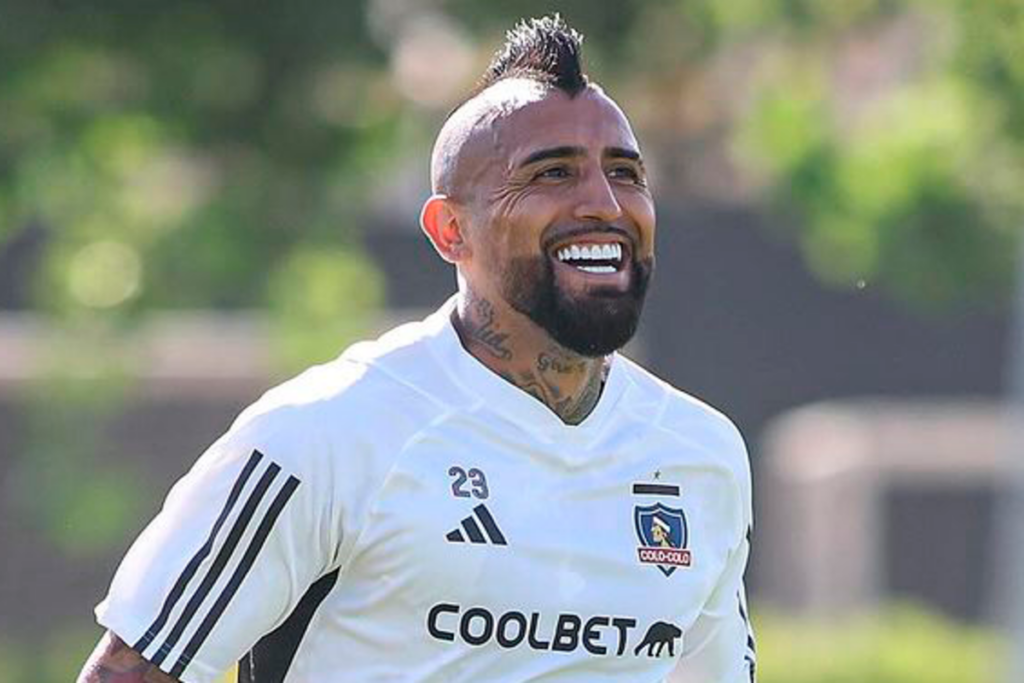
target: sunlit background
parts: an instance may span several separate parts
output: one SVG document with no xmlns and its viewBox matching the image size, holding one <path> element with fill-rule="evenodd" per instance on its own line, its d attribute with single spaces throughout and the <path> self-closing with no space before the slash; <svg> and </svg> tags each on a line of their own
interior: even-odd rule
<svg viewBox="0 0 1024 683">
<path fill-rule="evenodd" d="M 749 579 L 763 683 L 1009 683 L 1011 592 L 1018 571 L 1009 551 L 1014 518 L 1004 512 L 1016 461 L 1004 406 L 1014 357 L 1012 304 L 1024 194 L 1024 1 L 1015 0 L 670 0 L 473 2 L 469 0 L 300 0 L 290 3 L 0 0 L 0 683 L 52 683 L 71 681 L 100 633 L 90 615 L 126 546 L 157 509 L 168 487 L 250 400 L 297 369 L 336 355 L 348 342 L 431 310 L 454 289 L 454 279 L 417 231 L 430 145 L 447 110 L 468 90 L 516 19 L 559 10 L 586 35 L 587 70 L 627 109 L 651 166 L 659 212 L 659 271 L 640 335 L 631 352 L 661 374 L 732 415 L 747 436 L 754 468 L 757 521 Z"/>
</svg>

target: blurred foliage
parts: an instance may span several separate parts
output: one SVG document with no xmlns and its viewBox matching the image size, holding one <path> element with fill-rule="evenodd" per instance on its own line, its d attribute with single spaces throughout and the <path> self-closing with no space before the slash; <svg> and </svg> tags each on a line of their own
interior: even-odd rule
<svg viewBox="0 0 1024 683">
<path fill-rule="evenodd" d="M 839 623 L 763 614 L 756 621 L 755 626 L 758 636 L 758 683 L 995 683 L 1006 679 L 1001 669 L 1005 644 L 994 632 L 980 627 L 963 625 L 917 607 L 901 605 L 891 607 L 879 613 L 851 619 Z"/>
<path fill-rule="evenodd" d="M 120 348 L 105 345 L 106 335 L 91 336 L 80 334 L 64 343 L 74 345 L 75 353 L 55 349 L 49 356 L 60 361 L 28 387 L 23 403 L 24 446 L 12 456 L 10 473 L 2 482 L 3 513 L 11 515 L 71 561 L 106 558 L 111 548 L 122 546 L 127 533 L 136 526 L 148 494 L 141 487 L 124 487 L 125 480 L 144 482 L 143 471 L 134 471 L 132 461 L 114 464 L 106 456 L 111 443 L 106 428 L 122 410 L 134 383 L 126 373 Z"/>
<path fill-rule="evenodd" d="M 277 11 L 255 12 L 244 3 L 167 3 L 110 1 L 82 4 L 59 4 L 4 0 L 0 5 L 0 204 L 0 244 L 21 228 L 40 226 L 47 231 L 46 249 L 35 281 L 36 307 L 71 325 L 92 319 L 131 320 L 146 310 L 189 307 L 256 307 L 271 299 L 270 284 L 285 281 L 278 274 L 314 244 L 354 255 L 363 194 L 373 169 L 387 162 L 389 144 L 407 113 L 388 83 L 387 52 L 377 47 L 366 31 L 365 7 L 360 3 L 299 2 Z M 379 296 L 334 297 L 337 317 L 366 315 L 355 307 L 380 305 L 380 286 L 368 288 Z"/>
<path fill-rule="evenodd" d="M 1016 260 L 1015 240 L 1024 214 L 1024 114 L 1018 40 L 1024 25 L 1024 5 L 1018 1 L 976 4 L 963 0 L 934 2 L 891 0 L 842 4 L 844 11 L 813 11 L 836 3 L 766 3 L 787 9 L 769 20 L 780 37 L 766 40 L 752 104 L 736 138 L 740 155 L 763 174 L 776 204 L 785 212 L 796 212 L 802 249 L 813 270 L 826 281 L 849 286 L 876 281 L 902 298 L 930 307 L 997 300 L 1008 292 Z M 725 29 L 739 35 L 749 28 L 742 22 L 733 22 Z M 772 29 L 761 22 L 762 37 Z"/>
<path fill-rule="evenodd" d="M 619 3 L 508 1 L 307 0 L 255 13 L 247 4 L 110 0 L 83 4 L 0 0 L 0 242 L 29 226 L 43 226 L 50 235 L 36 283 L 36 306 L 55 315 L 131 318 L 144 310 L 183 307 L 251 307 L 289 298 L 272 290 L 301 255 L 315 248 L 358 255 L 358 230 L 380 178 L 407 153 L 423 157 L 443 112 L 464 92 L 515 18 L 560 10 L 587 34 L 590 69 L 621 98 L 641 127 L 665 172 L 658 184 L 670 193 L 704 172 L 706 147 L 728 156 L 738 175 L 716 191 L 726 196 L 749 195 L 750 183 L 767 191 L 815 271 L 829 283 L 877 283 L 907 299 L 932 305 L 989 299 L 1007 286 L 1024 194 L 1024 69 L 1018 56 L 1024 9 L 1021 0 L 849 0 L 630 0 Z M 337 316 L 361 317 L 381 299 L 337 296 Z"/>
<path fill-rule="evenodd" d="M 309 364 L 310 359 L 330 358 L 337 353 L 337 339 L 355 339 L 373 324 L 368 315 L 377 308 L 383 296 L 382 276 L 354 251 L 307 248 L 295 251 L 271 280 L 271 309 L 276 311 L 275 339 L 279 356 L 287 370 L 296 371 Z M 349 311 L 344 317 L 337 314 L 340 310 Z"/>
<path fill-rule="evenodd" d="M 0 640 L 0 681 L 7 683 L 65 683 L 76 680 L 84 662 L 98 641 L 95 630 L 83 627 L 66 627 L 56 626 L 47 636 L 29 644 L 8 640 Z"/>
</svg>

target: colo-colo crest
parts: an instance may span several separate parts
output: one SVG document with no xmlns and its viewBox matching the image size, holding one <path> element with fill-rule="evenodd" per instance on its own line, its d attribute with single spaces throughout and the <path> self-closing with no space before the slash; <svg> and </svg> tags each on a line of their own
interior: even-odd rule
<svg viewBox="0 0 1024 683">
<path fill-rule="evenodd" d="M 641 563 L 656 565 L 666 576 L 670 576 L 678 567 L 690 567 L 692 559 L 691 553 L 688 549 L 688 531 L 686 517 L 681 509 L 668 507 L 660 503 L 648 506 L 635 506 L 634 511 L 634 519 L 636 531 L 639 539 L 638 556 Z"/>
</svg>

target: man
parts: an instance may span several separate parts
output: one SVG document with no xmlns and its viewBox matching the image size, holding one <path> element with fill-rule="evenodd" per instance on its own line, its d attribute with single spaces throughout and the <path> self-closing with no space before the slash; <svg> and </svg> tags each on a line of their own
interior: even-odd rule
<svg viewBox="0 0 1024 683">
<path fill-rule="evenodd" d="M 215 681 L 234 666 L 238 681 L 330 683 L 348 681 L 662 681 L 678 665 L 677 681 L 744 683 L 754 680 L 753 642 L 745 612 L 743 582 L 751 517 L 749 472 L 743 441 L 728 419 L 653 377 L 615 352 L 633 336 L 654 262 L 655 213 L 638 145 L 622 110 L 579 71 L 580 37 L 557 17 L 525 22 L 510 33 L 475 94 L 453 112 L 438 137 L 430 166 L 434 193 L 422 209 L 421 224 L 440 256 L 457 266 L 459 293 L 427 320 L 399 328 L 271 391 L 243 413 L 173 489 L 162 511 L 129 551 L 96 615 L 108 630 L 79 681 Z"/>
</svg>

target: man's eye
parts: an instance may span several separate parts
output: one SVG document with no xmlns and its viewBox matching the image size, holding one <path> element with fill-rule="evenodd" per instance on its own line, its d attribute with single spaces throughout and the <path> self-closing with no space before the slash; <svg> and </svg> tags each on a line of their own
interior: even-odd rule
<svg viewBox="0 0 1024 683">
<path fill-rule="evenodd" d="M 556 166 L 544 169 L 540 171 L 535 175 L 534 179 L 554 179 L 567 178 L 570 174 L 568 168 L 563 166 Z"/>
<path fill-rule="evenodd" d="M 642 183 L 642 178 L 639 172 L 634 168 L 630 166 L 620 166 L 618 167 L 614 167 L 609 171 L 609 175 L 614 178 L 619 178 L 633 181 L 638 183 Z"/>
</svg>

